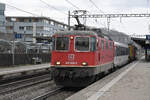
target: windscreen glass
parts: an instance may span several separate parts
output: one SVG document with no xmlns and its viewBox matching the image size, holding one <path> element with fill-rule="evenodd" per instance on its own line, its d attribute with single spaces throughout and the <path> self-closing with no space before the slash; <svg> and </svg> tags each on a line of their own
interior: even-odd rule
<svg viewBox="0 0 150 100">
<path fill-rule="evenodd" d="M 75 40 L 75 50 L 80 51 L 89 51 L 89 37 L 76 37 Z"/>
<path fill-rule="evenodd" d="M 62 50 L 60 51 L 65 50 L 69 50 L 69 37 L 57 37 L 56 40 L 56 50 Z"/>
</svg>

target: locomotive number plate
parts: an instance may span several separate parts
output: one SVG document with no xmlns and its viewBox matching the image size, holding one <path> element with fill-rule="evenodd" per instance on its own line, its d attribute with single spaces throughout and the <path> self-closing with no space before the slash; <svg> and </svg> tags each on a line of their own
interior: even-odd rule
<svg viewBox="0 0 150 100">
<path fill-rule="evenodd" d="M 64 64 L 77 64 L 77 62 L 67 62 Z"/>
</svg>

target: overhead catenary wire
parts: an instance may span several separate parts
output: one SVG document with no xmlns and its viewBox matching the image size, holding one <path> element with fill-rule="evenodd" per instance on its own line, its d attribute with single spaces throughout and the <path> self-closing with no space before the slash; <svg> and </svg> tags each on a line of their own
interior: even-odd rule
<svg viewBox="0 0 150 100">
<path fill-rule="evenodd" d="M 93 0 L 88 0 L 101 12 L 101 13 L 105 13 L 92 1 Z"/>
<path fill-rule="evenodd" d="M 70 4 L 71 6 L 77 9 L 80 10 L 80 8 L 74 4 L 71 1 L 65 0 L 68 4 Z M 105 25 L 100 23 L 102 26 L 107 27 Z M 95 22 L 98 23 L 97 21 L 94 21 Z M 87 21 L 85 20 L 85 21 Z M 90 13 L 91 14 L 91 13 Z M 86 22 L 85 22 L 86 23 Z"/>
<path fill-rule="evenodd" d="M 64 0 L 75 8 L 79 10 L 79 7 L 78 7 L 68 0 Z"/>
<path fill-rule="evenodd" d="M 28 11 L 26 11 L 17 7 L 13 6 L 9 4 L 5 3 L 7 6 L 14 8 L 22 12 L 24 12 L 34 16 L 40 16 L 40 15 L 33 13 L 32 13 Z"/>
<path fill-rule="evenodd" d="M 106 13 L 100 9 L 92 0 L 89 0 L 99 11 L 100 12 L 104 14 Z M 110 18 L 108 16 L 107 20 L 107 24 L 108 28 L 109 31 L 110 25 Z M 111 19 L 112 21 L 116 21 L 117 20 Z M 109 20 L 109 21 L 108 22 L 108 20 Z"/>
<path fill-rule="evenodd" d="M 96 8 L 97 8 L 99 12 L 104 14 L 105 12 L 100 9 L 92 0 L 89 0 L 91 4 L 92 3 L 95 7 Z M 107 26 L 97 21 L 94 21 L 98 24 L 100 24 L 105 27 Z"/>
<path fill-rule="evenodd" d="M 19 11 L 32 15 L 38 17 L 42 17 L 44 16 L 40 15 L 27 11 L 17 7 L 7 3 L 5 3 L 6 5 Z M 48 16 L 48 18 L 49 18 L 49 17 Z"/>
<path fill-rule="evenodd" d="M 65 1 L 71 5 L 73 7 L 79 10 L 81 9 L 78 7 L 70 1 L 66 0 Z M 85 25 L 86 23 L 86 21 L 83 17 L 84 23 Z"/>
<path fill-rule="evenodd" d="M 40 0 L 41 2 L 45 4 L 49 7 L 56 10 L 57 11 L 65 15 L 69 15 L 68 14 L 61 11 L 55 7 L 46 2 L 42 0 Z"/>
</svg>

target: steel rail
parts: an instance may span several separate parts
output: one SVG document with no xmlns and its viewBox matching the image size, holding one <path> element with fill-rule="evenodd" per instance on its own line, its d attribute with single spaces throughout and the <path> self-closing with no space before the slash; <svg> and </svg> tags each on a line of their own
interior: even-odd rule
<svg viewBox="0 0 150 100">
<path fill-rule="evenodd" d="M 63 87 L 59 87 L 46 93 L 36 97 L 30 100 L 43 100 L 51 96 L 60 92 L 62 92 L 60 91 L 64 88 Z"/>
<path fill-rule="evenodd" d="M 11 85 L 19 83 L 26 81 L 28 81 L 32 79 L 32 80 L 38 78 L 46 76 L 45 77 L 49 74 L 44 74 L 46 75 L 42 75 L 37 77 L 38 76 L 34 77 L 33 77 L 25 79 L 21 80 L 23 79 L 19 80 L 13 82 L 7 83 L 0 85 L 0 87 L 8 86 Z"/>
<path fill-rule="evenodd" d="M 47 78 L 43 79 L 43 77 L 46 77 L 46 75 L 42 75 L 42 76 L 30 78 L 31 79 L 27 79 L 19 81 L 13 82 L 6 84 L 0 85 L 0 88 L 5 88 L 0 90 L 3 90 L 1 91 L 0 91 L 0 95 L 3 94 L 4 94 L 18 90 L 24 88 L 32 86 L 38 84 L 42 83 L 53 80 L 49 78 Z M 33 81 L 33 79 L 35 82 L 23 85 L 22 84 L 25 83 L 29 83 L 25 81 Z M 22 85 L 20 86 L 15 87 L 16 84 L 20 84 Z M 8 88 L 13 88 L 11 89 L 6 89 Z M 42 79 L 43 80 L 40 80 L 38 79 Z M 35 81 L 36 80 L 37 80 L 39 81 Z"/>
</svg>

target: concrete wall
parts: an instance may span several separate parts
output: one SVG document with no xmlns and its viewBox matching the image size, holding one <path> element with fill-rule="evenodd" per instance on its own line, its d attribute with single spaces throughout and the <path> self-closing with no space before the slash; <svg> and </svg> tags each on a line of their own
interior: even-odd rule
<svg viewBox="0 0 150 100">
<path fill-rule="evenodd" d="M 13 39 L 13 34 L 8 33 L 4 33 L 0 32 L 0 39 L 9 40 L 7 41 L 12 41 Z"/>
<path fill-rule="evenodd" d="M 51 58 L 51 54 L 15 54 L 15 65 L 20 65 L 29 64 L 33 64 L 33 59 L 31 58 L 36 57 L 40 57 L 38 58 L 42 59 L 42 63 L 47 62 L 49 62 L 50 64 Z M 0 54 L 0 66 L 11 66 L 12 64 L 12 54 Z"/>
</svg>

